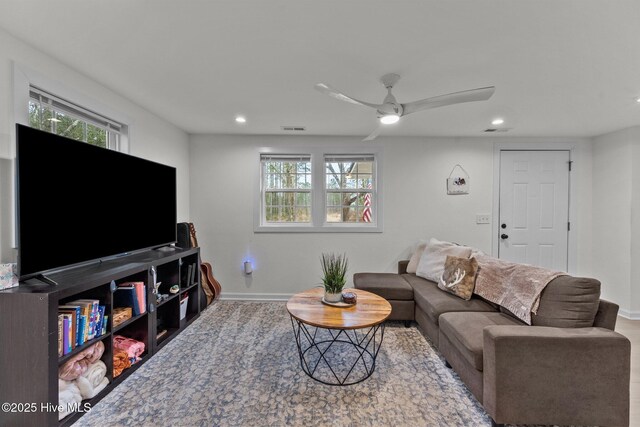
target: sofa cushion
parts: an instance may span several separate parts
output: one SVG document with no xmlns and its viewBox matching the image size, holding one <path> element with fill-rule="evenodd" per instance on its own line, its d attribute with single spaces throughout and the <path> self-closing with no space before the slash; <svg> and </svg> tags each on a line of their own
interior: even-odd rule
<svg viewBox="0 0 640 427">
<path fill-rule="evenodd" d="M 551 281 L 545 288 L 541 295 L 538 309 L 536 314 L 531 315 L 532 326 L 544 326 L 570 328 L 592 327 L 597 313 L 600 301 L 600 282 L 596 279 L 567 276 L 560 276 Z"/>
<path fill-rule="evenodd" d="M 365 290 L 371 292 L 388 300 L 414 300 L 414 294 L 413 289 L 402 276 L 394 273 L 355 273 L 353 279 L 355 288 Z"/>
<path fill-rule="evenodd" d="M 442 313 L 451 312 L 467 312 L 465 311 L 496 312 L 495 308 L 485 302 L 474 296 L 468 301 L 461 299 L 438 288 L 436 283 L 416 276 L 411 274 L 405 274 L 401 276 L 410 284 L 413 289 L 414 297 L 417 306 L 437 325 L 438 319 Z"/>
<path fill-rule="evenodd" d="M 465 246 L 460 246 L 453 243 L 440 241 L 432 237 L 424 250 L 417 267 L 416 275 L 436 282 L 439 280 L 444 270 L 444 266 L 447 255 L 457 256 L 468 259 L 473 249 Z"/>
<path fill-rule="evenodd" d="M 469 364 L 479 371 L 483 371 L 483 330 L 486 326 L 495 325 L 517 325 L 527 326 L 526 324 L 508 315 L 497 312 L 451 312 L 442 314 L 439 319 L 440 334 L 446 336 L 450 342 L 460 353 Z"/>
</svg>

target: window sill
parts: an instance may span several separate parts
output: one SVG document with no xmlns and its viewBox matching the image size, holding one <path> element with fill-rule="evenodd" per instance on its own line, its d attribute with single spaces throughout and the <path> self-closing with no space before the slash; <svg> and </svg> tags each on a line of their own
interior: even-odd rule
<svg viewBox="0 0 640 427">
<path fill-rule="evenodd" d="M 285 225 L 280 224 L 276 225 L 261 225 L 254 227 L 254 233 L 383 233 L 383 227 L 374 224 L 365 226 L 348 224 L 326 224 L 321 226 L 305 225 Z"/>
</svg>

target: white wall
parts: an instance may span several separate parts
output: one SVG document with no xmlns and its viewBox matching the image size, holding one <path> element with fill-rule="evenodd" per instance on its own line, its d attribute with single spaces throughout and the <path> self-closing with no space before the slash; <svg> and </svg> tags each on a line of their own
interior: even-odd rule
<svg viewBox="0 0 640 427">
<path fill-rule="evenodd" d="M 633 127 L 594 138 L 593 149 L 593 269 L 595 274 L 603 283 L 603 298 L 612 300 L 620 305 L 621 313 L 631 318 L 640 318 L 640 282 L 636 279 L 635 268 L 640 250 L 640 127 Z"/>
<path fill-rule="evenodd" d="M 189 147 L 187 134 L 173 125 L 131 102 L 119 94 L 105 87 L 13 37 L 0 29 L 0 110 L 0 262 L 15 261 L 15 251 L 11 248 L 12 238 L 11 212 L 13 208 L 11 201 L 11 168 L 14 149 L 14 128 L 17 118 L 14 112 L 14 63 L 20 69 L 35 73 L 75 93 L 84 100 L 88 100 L 127 118 L 130 129 L 129 153 L 134 155 L 177 167 L 178 187 L 178 220 L 185 221 L 189 219 Z"/>
<path fill-rule="evenodd" d="M 320 145 L 363 146 L 358 137 L 307 137 L 192 135 L 191 140 L 191 213 L 197 229 L 203 260 L 212 262 L 215 276 L 222 282 L 224 294 L 228 297 L 246 295 L 282 297 L 320 283 L 319 254 L 328 251 L 346 252 L 350 262 L 349 275 L 363 271 L 394 272 L 398 260 L 408 258 L 417 240 L 432 237 L 463 243 L 491 252 L 491 225 L 476 225 L 475 216 L 479 213 L 491 213 L 493 204 L 494 140 L 483 138 L 379 138 L 376 143 L 383 148 L 384 233 L 279 233 L 253 233 L 254 190 L 257 185 L 257 152 L 260 147 L 288 145 L 299 146 L 302 152 L 305 145 Z M 590 186 L 591 144 L 589 140 L 574 140 L 578 186 L 574 199 L 577 206 L 590 205 Z M 588 274 L 591 262 L 590 249 L 583 244 L 591 241 L 590 216 L 579 214 L 574 222 L 579 236 L 577 274 Z M 447 196 L 445 181 L 455 163 L 460 163 L 470 174 L 470 195 Z M 242 275 L 241 264 L 245 258 L 253 259 L 255 268 L 252 278 Z M 513 139 L 512 142 L 541 142 L 537 140 Z M 499 139 L 501 144 L 510 139 Z"/>
</svg>

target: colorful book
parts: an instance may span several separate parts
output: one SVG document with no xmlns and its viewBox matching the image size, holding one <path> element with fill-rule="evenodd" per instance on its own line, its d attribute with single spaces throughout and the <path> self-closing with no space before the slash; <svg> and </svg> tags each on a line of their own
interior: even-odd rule
<svg viewBox="0 0 640 427">
<path fill-rule="evenodd" d="M 146 288 L 145 283 L 141 281 L 135 282 L 125 282 L 118 284 L 118 289 L 123 289 L 133 287 L 135 290 L 137 301 L 138 311 L 134 310 L 133 315 L 135 316 L 146 312 Z"/>
<path fill-rule="evenodd" d="M 137 316 L 141 314 L 137 295 L 136 290 L 134 286 L 119 286 L 113 294 L 114 307 L 132 307 L 132 316 Z"/>
<path fill-rule="evenodd" d="M 63 314 L 62 313 L 63 319 L 63 354 L 67 354 L 71 352 L 71 346 L 69 341 L 70 335 L 70 331 L 71 315 Z"/>
<path fill-rule="evenodd" d="M 80 341 L 84 342 L 88 341 L 88 336 L 89 336 L 88 332 L 90 319 L 91 315 L 92 303 L 87 302 L 83 301 L 75 301 L 74 303 L 80 305 L 81 309 L 81 318 L 85 318 L 81 333 L 82 336 Z"/>
<path fill-rule="evenodd" d="M 81 317 L 84 316 L 86 317 L 84 328 L 81 332 L 83 335 L 82 341 L 85 342 L 89 340 L 89 329 L 91 318 L 91 312 L 93 304 L 93 300 L 77 300 L 70 303 L 71 304 L 79 305 L 81 308 Z"/>
<path fill-rule="evenodd" d="M 98 308 L 100 301 L 93 299 L 82 299 L 71 302 L 73 304 L 86 305 L 89 312 L 88 316 L 89 322 L 86 341 L 90 340 L 96 337 L 97 332 L 96 325 L 96 319 L 98 315 Z"/>
<path fill-rule="evenodd" d="M 106 307 L 102 305 L 98 306 L 99 320 L 97 323 L 97 336 L 101 336 L 103 334 L 102 329 L 102 323 L 103 325 L 105 315 L 104 315 Z"/>
<path fill-rule="evenodd" d="M 108 320 L 109 316 L 107 315 L 106 314 L 103 318 L 102 327 L 102 334 L 106 334 L 107 330 Z"/>
<path fill-rule="evenodd" d="M 146 288 L 143 282 L 135 282 L 134 286 L 135 286 L 139 309 L 140 309 L 140 314 L 145 313 L 146 311 Z"/>
<path fill-rule="evenodd" d="M 73 314 L 69 314 L 69 327 L 67 333 L 68 331 L 68 352 L 70 352 L 74 349 L 73 344 L 73 334 L 72 325 L 74 317 Z"/>
<path fill-rule="evenodd" d="M 64 354 L 63 343 L 63 318 L 62 314 L 58 314 L 58 356 L 62 356 Z"/>
<path fill-rule="evenodd" d="M 81 315 L 78 330 L 80 331 L 78 335 L 79 339 L 78 345 L 83 345 L 85 342 L 85 336 L 84 332 L 86 324 L 86 316 Z"/>
<path fill-rule="evenodd" d="M 77 346 L 77 342 L 76 338 L 77 338 L 78 319 L 77 314 L 75 309 L 67 309 L 61 308 L 58 312 L 66 315 L 70 315 L 70 334 L 71 334 L 69 343 L 70 343 L 72 350 Z"/>
<path fill-rule="evenodd" d="M 72 345 L 74 349 L 81 341 L 80 337 L 81 333 L 80 325 L 81 307 L 80 305 L 70 304 L 66 304 L 68 305 L 63 305 L 59 306 L 59 312 L 71 312 L 75 314 L 75 318 L 73 324 L 73 341 Z"/>
</svg>

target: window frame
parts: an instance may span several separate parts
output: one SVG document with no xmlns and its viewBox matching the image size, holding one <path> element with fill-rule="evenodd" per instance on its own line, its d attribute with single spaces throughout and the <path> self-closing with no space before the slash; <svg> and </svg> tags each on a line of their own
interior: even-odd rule
<svg viewBox="0 0 640 427">
<path fill-rule="evenodd" d="M 323 155 L 323 174 L 324 178 L 323 182 L 324 196 L 324 223 L 328 226 L 336 226 L 340 227 L 357 226 L 358 228 L 375 226 L 377 222 L 378 209 L 377 208 L 377 189 L 378 185 L 377 178 L 377 163 L 375 154 L 352 154 L 354 153 L 345 154 L 327 153 Z M 354 222 L 330 222 L 326 220 L 327 213 L 329 205 L 327 201 L 329 193 L 335 193 L 339 194 L 348 193 L 368 193 L 372 195 L 372 199 L 371 212 L 373 213 L 371 222 L 358 221 Z M 365 189 L 357 188 L 349 189 L 345 188 L 335 189 L 329 189 L 327 183 L 327 178 L 329 174 L 325 171 L 327 163 L 333 163 L 355 161 L 372 161 L 372 170 L 371 172 L 373 185 L 373 189 Z M 339 207 L 337 206 L 331 205 L 331 207 Z M 330 160 L 338 160 L 333 162 Z"/>
<path fill-rule="evenodd" d="M 42 128 L 42 120 L 43 108 L 48 108 L 54 115 L 61 114 L 80 121 L 84 124 L 84 139 L 77 139 L 80 141 L 95 145 L 87 140 L 87 127 L 90 125 L 105 132 L 106 136 L 105 143 L 107 147 L 101 147 L 117 151 L 121 151 L 121 146 L 120 141 L 126 126 L 101 114 L 88 109 L 83 106 L 54 94 L 37 86 L 29 84 L 29 98 L 28 105 L 35 104 L 39 110 L 40 122 L 40 127 L 37 128 L 57 135 L 57 121 L 52 121 L 50 130 Z M 28 124 L 31 125 L 30 119 Z"/>
<path fill-rule="evenodd" d="M 101 91 L 91 90 L 92 95 L 88 95 L 86 91 L 78 90 L 75 86 L 55 80 L 21 63 L 13 62 L 13 113 L 15 122 L 29 127 L 29 109 L 30 91 L 32 87 L 42 88 L 43 90 L 92 112 L 107 118 L 121 125 L 118 152 L 129 153 L 131 136 L 135 131 L 135 124 L 133 119 L 128 115 L 99 100 Z M 15 143 L 11 143 L 6 158 L 15 159 Z M 15 141 L 15 127 L 10 131 L 11 141 Z"/>
<path fill-rule="evenodd" d="M 269 227 L 277 226 L 299 226 L 306 227 L 313 223 L 313 217 L 312 215 L 309 222 L 266 222 L 266 212 L 267 206 L 265 202 L 266 193 L 308 193 L 311 200 L 310 210 L 313 215 L 313 201 L 314 187 L 313 166 L 311 156 L 304 154 L 269 154 L 261 153 L 260 158 L 260 197 L 261 219 L 262 223 Z M 311 188 L 307 189 L 268 189 L 265 180 L 266 176 L 264 156 L 277 160 L 286 161 L 286 160 L 295 161 L 308 161 L 311 165 Z M 294 210 L 296 205 L 294 203 Z"/>
<path fill-rule="evenodd" d="M 256 151 L 255 183 L 254 200 L 254 232 L 259 233 L 283 232 L 288 233 L 314 233 L 318 232 L 339 233 L 378 233 L 383 232 L 383 189 L 382 170 L 383 156 L 382 147 L 372 144 L 365 147 L 352 146 L 346 144 L 337 146 L 308 146 L 304 145 L 264 147 L 259 147 Z M 311 221 L 307 223 L 266 223 L 265 208 L 264 176 L 262 164 L 262 159 L 264 155 L 281 156 L 309 156 L 311 160 L 311 175 L 312 179 L 311 200 Z M 373 156 L 372 179 L 373 183 L 371 208 L 373 213 L 372 222 L 340 223 L 326 221 L 327 189 L 325 157 L 348 156 L 358 157 Z"/>
</svg>

